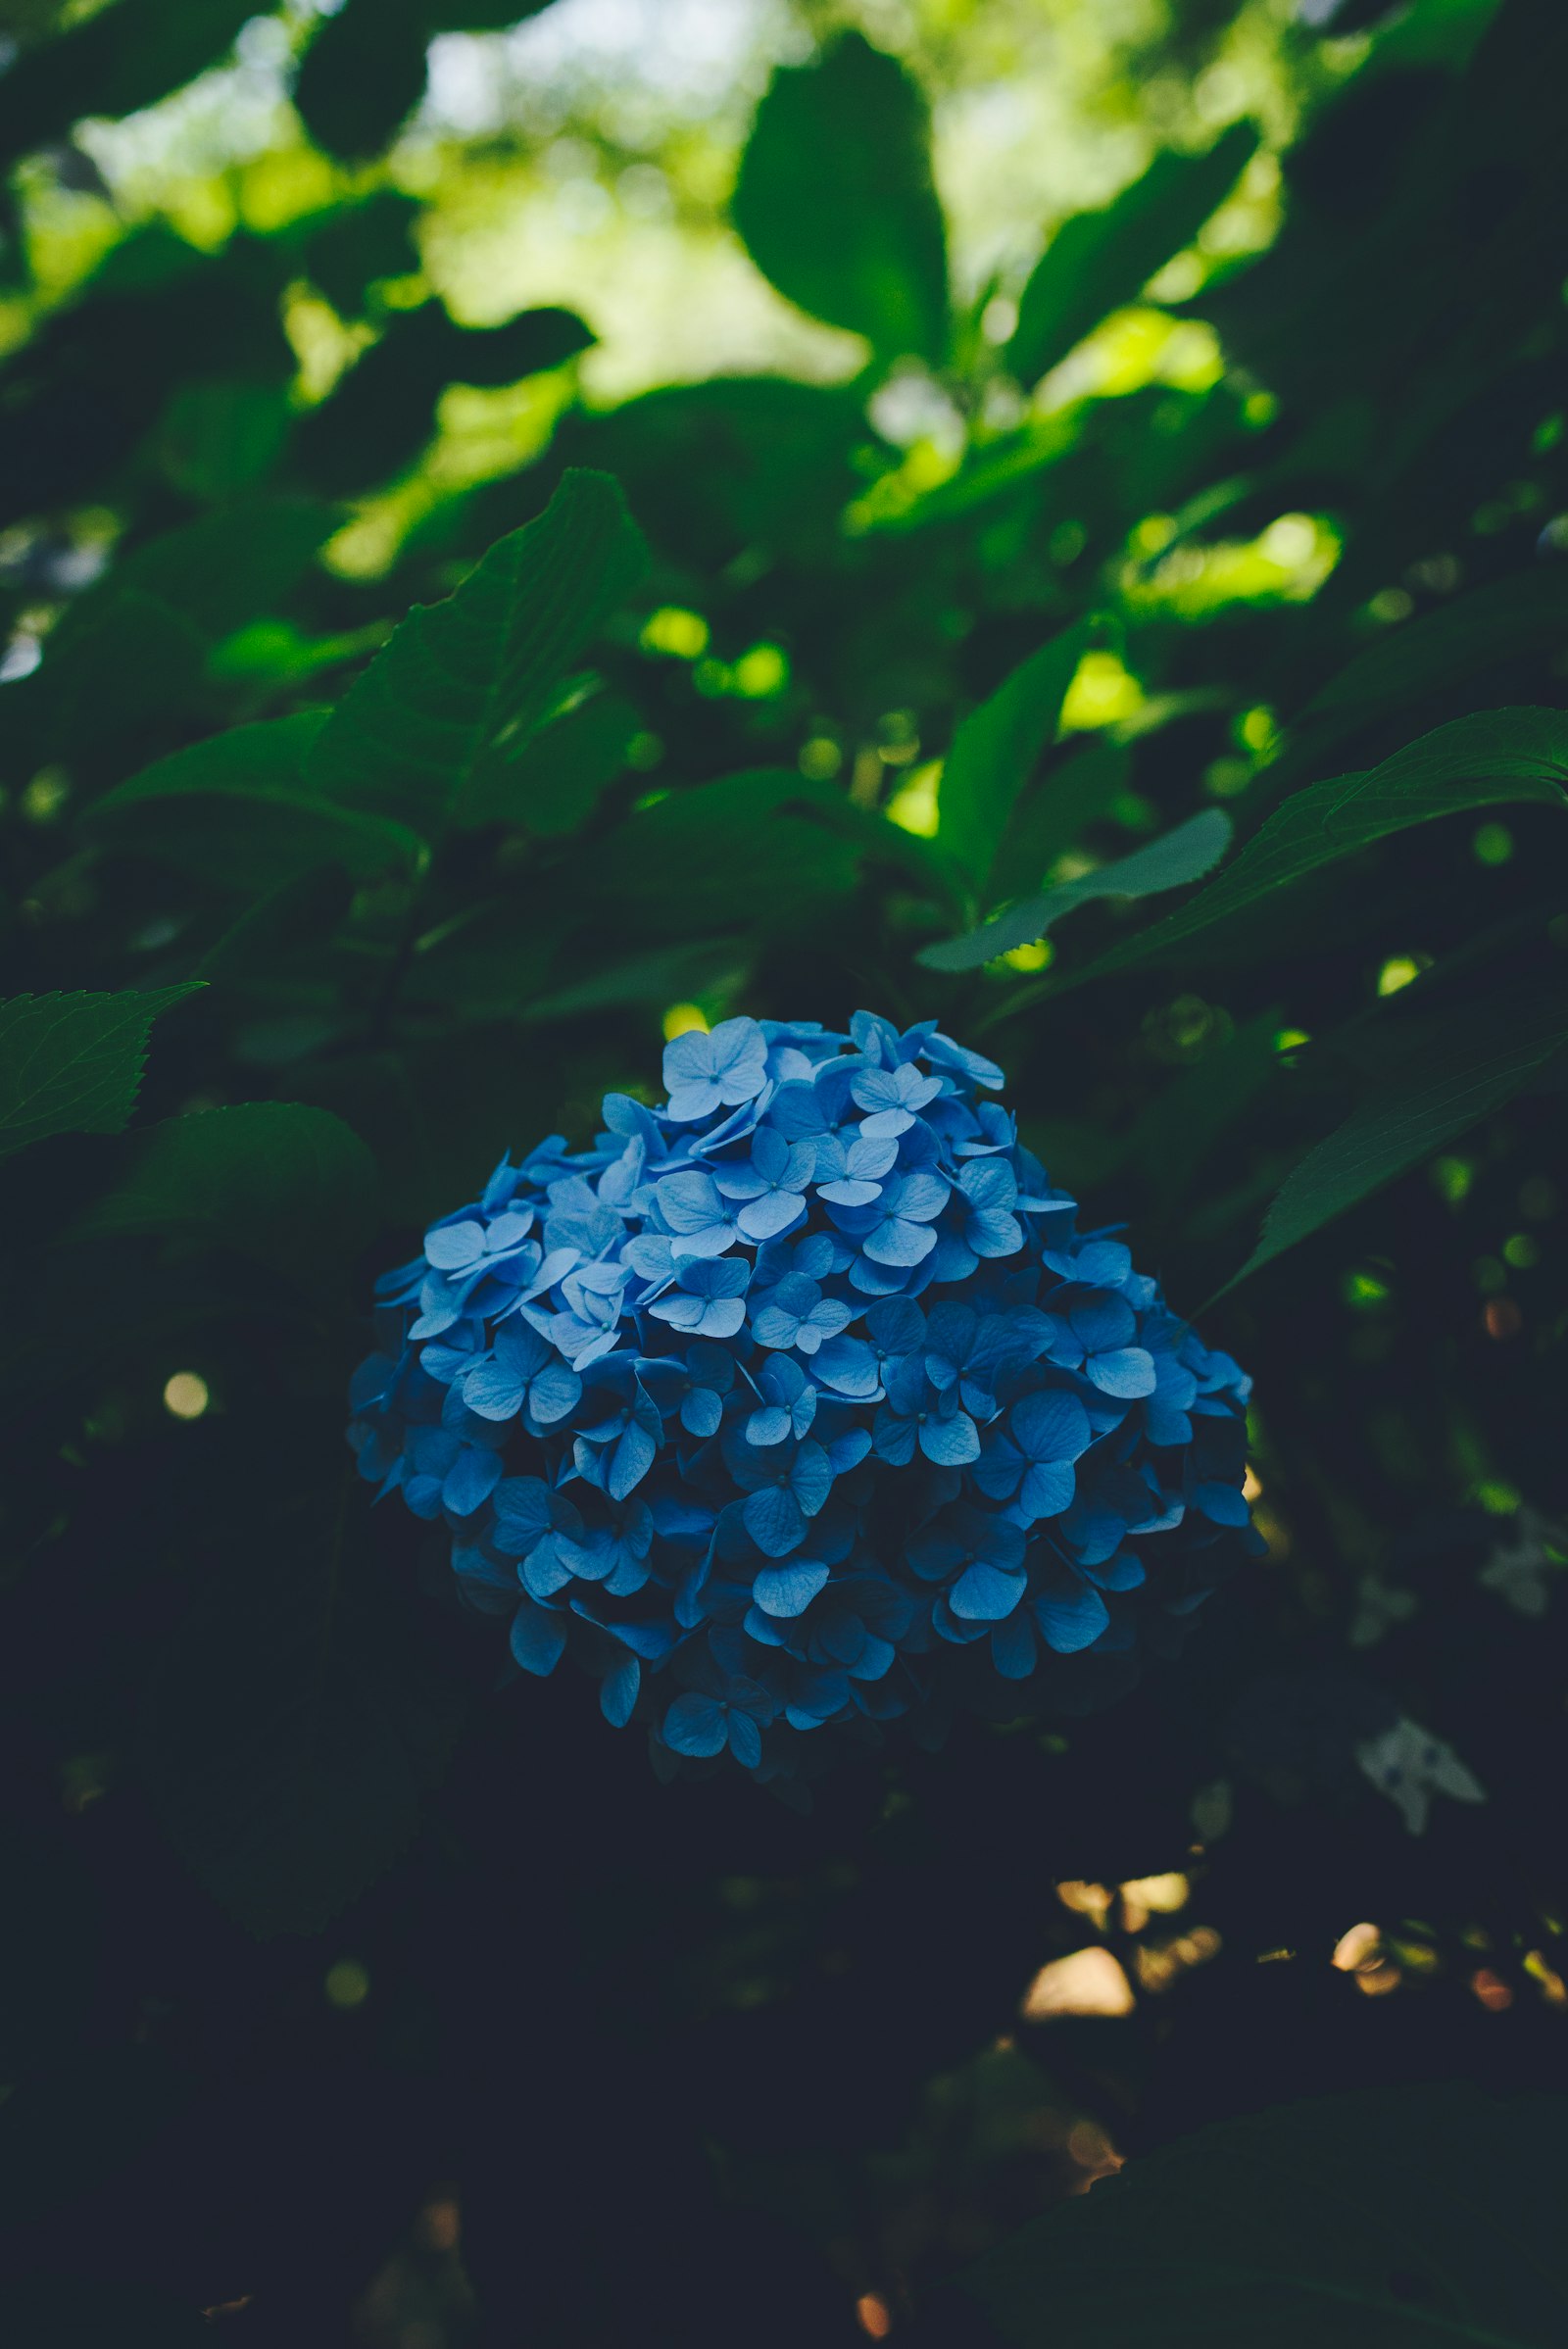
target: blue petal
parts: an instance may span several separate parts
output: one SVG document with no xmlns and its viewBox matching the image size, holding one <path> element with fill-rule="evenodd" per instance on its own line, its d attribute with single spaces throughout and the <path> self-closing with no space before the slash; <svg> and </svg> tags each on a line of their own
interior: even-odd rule
<svg viewBox="0 0 1568 2349">
<path fill-rule="evenodd" d="M 638 1659 L 633 1654 L 601 1682 L 600 1704 L 604 1717 L 614 1727 L 623 1728 L 631 1717 L 640 1688 L 641 1669 Z"/>
<path fill-rule="evenodd" d="M 1130 1346 L 1113 1351 L 1092 1354 L 1086 1364 L 1086 1375 L 1102 1392 L 1121 1399 L 1134 1399 L 1153 1393 L 1155 1385 L 1154 1359 L 1145 1348 Z"/>
<path fill-rule="evenodd" d="M 1109 1622 L 1109 1612 L 1099 1590 L 1074 1576 L 1070 1584 L 1064 1583 L 1036 1597 L 1033 1604 L 1037 1622 L 1049 1645 L 1058 1653 L 1073 1653 L 1091 1644 Z"/>
<path fill-rule="evenodd" d="M 732 1709 L 728 1716 L 727 1731 L 730 1749 L 737 1761 L 747 1770 L 756 1770 L 761 1762 L 761 1738 L 760 1726 L 752 1716 L 742 1711 Z"/>
<path fill-rule="evenodd" d="M 502 1463 L 497 1452 L 475 1446 L 465 1446 L 441 1487 L 444 1505 L 456 1515 L 469 1515 L 481 1506 L 501 1480 Z"/>
<path fill-rule="evenodd" d="M 1010 1614 L 1024 1594 L 1027 1578 L 1022 1572 L 1007 1574 L 982 1560 L 970 1564 L 948 1594 L 948 1601 L 955 1615 L 964 1620 L 990 1623 L 1002 1620 Z"/>
<path fill-rule="evenodd" d="M 748 1496 L 743 1513 L 746 1529 L 764 1555 L 775 1558 L 783 1557 L 799 1545 L 806 1536 L 806 1518 L 792 1493 L 776 1486 L 770 1486 Z"/>
<path fill-rule="evenodd" d="M 842 1335 L 827 1340 L 816 1352 L 813 1361 L 814 1374 L 822 1384 L 845 1395 L 869 1400 L 876 1396 L 881 1388 L 880 1366 L 876 1353 L 864 1340 Z"/>
<path fill-rule="evenodd" d="M 788 1619 L 799 1616 L 827 1584 L 830 1570 L 826 1564 L 802 1562 L 761 1569 L 753 1581 L 752 1593 L 758 1606 L 770 1618 Z"/>
<path fill-rule="evenodd" d="M 666 1712 L 662 1729 L 662 1739 L 672 1750 L 692 1758 L 710 1758 L 722 1752 L 727 1741 L 726 1710 L 716 1700 L 690 1691 L 676 1698 Z"/>
<path fill-rule="evenodd" d="M 958 1410 L 946 1419 L 927 1418 L 919 1423 L 919 1444 L 926 1457 L 939 1466 L 958 1467 L 977 1459 L 980 1449 L 978 1434 L 973 1421 L 964 1413 Z"/>
<path fill-rule="evenodd" d="M 523 1670 L 540 1677 L 548 1676 L 559 1661 L 566 1643 L 567 1624 L 563 1616 L 524 1600 L 514 1617 L 511 1633 L 512 1653 Z"/>
<path fill-rule="evenodd" d="M 1210 1482 L 1194 1486 L 1191 1496 L 1194 1503 L 1211 1522 L 1230 1527 L 1243 1527 L 1249 1524 L 1250 1515 L 1248 1504 L 1240 1488 Z"/>
</svg>

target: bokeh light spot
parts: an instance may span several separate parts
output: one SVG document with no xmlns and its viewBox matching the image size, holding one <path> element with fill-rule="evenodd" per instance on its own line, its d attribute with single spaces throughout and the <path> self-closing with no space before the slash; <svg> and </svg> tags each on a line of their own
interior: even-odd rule
<svg viewBox="0 0 1568 2349">
<path fill-rule="evenodd" d="M 171 1376 L 164 1387 L 163 1397 L 165 1408 L 177 1419 L 190 1421 L 201 1417 L 210 1405 L 210 1391 L 204 1379 L 194 1372 L 182 1371 Z"/>
</svg>

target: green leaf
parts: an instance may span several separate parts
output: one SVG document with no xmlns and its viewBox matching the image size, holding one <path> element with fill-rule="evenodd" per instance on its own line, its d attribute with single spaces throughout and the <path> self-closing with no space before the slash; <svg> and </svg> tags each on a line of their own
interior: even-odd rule
<svg viewBox="0 0 1568 2349">
<path fill-rule="evenodd" d="M 1183 1196 L 1219 1145 L 1275 1076 L 1280 1062 L 1275 1040 L 1281 1025 L 1281 1013 L 1273 1008 L 1240 1026 L 1226 1042 L 1178 1073 L 1141 1111 L 1127 1139 L 1127 1156 L 1136 1164 L 1163 1205 Z"/>
<path fill-rule="evenodd" d="M 1468 2084 L 1443 2084 L 1364 2092 L 1266 2110 L 1223 2123 L 1148 2154 L 1025 2227 L 961 2278 L 962 2297 L 981 2305 L 1007 2349 L 1147 2349 L 1153 2341 L 1201 2343 L 1209 2349 L 1543 2349 L 1568 2334 L 1568 2286 L 1559 2218 L 1568 2183 L 1568 2100 L 1542 2095 L 1494 2101 Z"/>
<path fill-rule="evenodd" d="M 1145 962 L 1189 954 L 1196 939 L 1206 950 L 1218 925 L 1314 871 L 1411 825 L 1498 802 L 1532 801 L 1568 807 L 1568 713 L 1526 708 L 1483 712 L 1451 722 L 1412 743 L 1368 772 L 1335 778 L 1298 790 L 1279 807 L 1222 875 L 1189 905 L 1099 958 L 1081 977 L 1096 978 Z"/>
<path fill-rule="evenodd" d="M 543 515 L 498 542 L 454 595 L 435 607 L 416 608 L 346 695 L 315 745 L 306 769 L 308 785 L 344 807 L 392 818 L 432 839 L 463 816 L 470 794 L 496 791 L 552 706 L 556 693 L 599 629 L 641 573 L 646 553 L 616 484 L 602 474 L 567 472 Z"/>
<path fill-rule="evenodd" d="M 468 1692 L 433 1654 L 425 1627 L 408 1617 L 368 1549 L 368 1497 L 350 1478 L 336 1485 L 308 1457 L 304 1474 L 291 1462 L 287 1486 L 259 1489 L 213 1548 L 192 1612 L 169 1637 L 143 1710 L 138 1751 L 142 1774 L 168 1834 L 215 1898 L 256 1935 L 317 1933 L 397 1859 L 417 1828 L 427 1800 L 446 1770 L 467 1716 Z"/>
<path fill-rule="evenodd" d="M 778 69 L 760 104 L 741 163 L 732 205 L 734 222 L 758 266 L 783 295 L 815 318 L 865 336 L 881 359 L 912 354 L 939 365 L 946 351 L 949 329 L 945 222 L 931 175 L 928 109 L 922 92 L 901 63 L 848 31 L 809 64 Z"/>
<path fill-rule="evenodd" d="M 1015 804 L 1038 761 L 1056 737 L 1062 705 L 1084 654 L 1101 634 L 1095 621 L 1082 621 L 1058 634 L 1018 665 L 990 697 L 966 716 L 957 728 L 943 767 L 938 802 L 938 843 L 970 879 L 976 892 L 984 891 Z"/>
<path fill-rule="evenodd" d="M 340 806 L 305 782 L 305 760 L 324 722 L 318 711 L 232 728 L 156 761 L 98 800 L 83 820 L 89 830 L 103 832 L 113 845 L 145 855 L 210 881 L 252 894 L 270 891 L 322 865 L 337 864 L 354 875 L 418 867 L 425 856 L 424 843 L 405 825 L 370 811 Z"/>
<path fill-rule="evenodd" d="M 7 1155 L 41 1138 L 65 1132 L 118 1133 L 123 1129 L 135 1104 L 152 1021 L 164 1010 L 201 989 L 202 981 L 190 981 L 155 991 L 21 996 L 0 1003 L 0 1155 Z"/>
<path fill-rule="evenodd" d="M 1074 216 L 1061 225 L 1026 284 L 1005 357 L 1020 381 L 1032 383 L 1048 372 L 1110 313 L 1132 302 L 1164 264 L 1188 245 L 1229 192 L 1257 146 L 1257 132 L 1248 123 L 1236 123 L 1204 154 L 1194 157 L 1164 150 L 1144 174 L 1103 210 Z"/>
<path fill-rule="evenodd" d="M 993 867 L 992 882 L 998 895 L 1007 885 L 1040 884 L 1059 855 L 1073 847 L 1092 824 L 1105 816 L 1131 784 L 1132 756 L 1125 743 L 1101 736 L 1054 760 L 1042 778 L 1019 797 Z"/>
<path fill-rule="evenodd" d="M 1387 714 L 1437 696 L 1449 709 L 1456 689 L 1488 671 L 1546 658 L 1568 634 L 1568 572 L 1561 564 L 1544 565 L 1492 582 L 1381 633 L 1313 696 L 1298 717 L 1283 762 L 1288 772 L 1298 772 L 1305 759 L 1322 758 L 1327 747 Z"/>
<path fill-rule="evenodd" d="M 0 159 L 6 162 L 58 140 L 84 115 L 117 118 L 148 106 L 220 60 L 255 8 L 244 0 L 206 0 L 196 9 L 182 0 L 119 0 L 115 8 L 102 10 L 15 62 L 0 80 Z"/>
<path fill-rule="evenodd" d="M 336 1115 L 305 1104 L 270 1102 L 218 1108 L 164 1121 L 134 1138 L 120 1182 L 90 1208 L 74 1229 L 80 1239 L 161 1236 L 245 1253 L 287 1272 L 304 1286 L 344 1283 L 374 1219 L 376 1164 L 363 1142 Z"/>
<path fill-rule="evenodd" d="M 797 932 L 833 903 L 849 896 L 868 859 L 894 867 L 928 895 L 952 900 L 951 875 L 934 843 L 914 839 L 875 812 L 853 807 L 837 784 L 810 780 L 793 770 L 760 769 L 671 792 L 583 849 L 592 863 L 580 882 L 565 883 L 578 903 L 591 891 L 598 907 L 643 932 L 688 938 L 748 923 L 762 937 Z"/>
<path fill-rule="evenodd" d="M 581 980 L 568 983 L 533 1000 L 520 1014 L 527 1025 L 537 1026 L 647 1003 L 663 1005 L 698 996 L 714 986 L 735 967 L 736 946 L 732 938 L 683 943 L 600 967 Z"/>
<path fill-rule="evenodd" d="M 1207 808 L 1159 839 L 1078 879 L 1024 900 L 962 938 L 923 949 L 916 958 L 926 967 L 951 972 L 976 969 L 995 957 L 1045 936 L 1057 920 L 1086 903 L 1102 898 L 1140 898 L 1190 883 L 1207 874 L 1223 856 L 1233 833 L 1229 817 L 1220 810 Z"/>
<path fill-rule="evenodd" d="M 1267 1209 L 1258 1246 L 1228 1287 L 1232 1287 L 1414 1166 L 1528 1086 L 1568 1045 L 1568 977 L 1549 972 L 1494 989 L 1457 1010 L 1422 1021 L 1418 1003 L 1427 983 L 1412 990 L 1389 1020 L 1390 1051 L 1365 1102 L 1294 1168 Z"/>
<path fill-rule="evenodd" d="M 508 765 L 478 782 L 466 798 L 461 820 L 467 827 L 498 820 L 549 838 L 569 834 L 586 822 L 604 789 L 625 770 L 629 747 L 639 728 L 637 712 L 623 695 L 595 690 L 547 722 Z"/>
<path fill-rule="evenodd" d="M 158 536 L 116 563 L 101 580 L 69 607 L 48 640 L 44 671 L 66 655 L 80 634 L 97 627 L 128 594 L 154 599 L 176 614 L 209 644 L 217 643 L 247 621 L 274 610 L 294 589 L 340 519 L 328 506 L 303 497 L 248 501 Z"/>
<path fill-rule="evenodd" d="M 383 335 L 347 370 L 329 398 L 300 418 L 295 435 L 295 457 L 303 475 L 326 495 L 345 496 L 367 491 L 400 472 L 416 460 L 436 429 L 438 400 L 449 383 L 496 387 L 562 366 L 596 339 L 577 314 L 560 307 L 527 311 L 490 329 L 457 325 L 441 301 L 432 299 L 416 310 L 395 313 Z"/>
</svg>

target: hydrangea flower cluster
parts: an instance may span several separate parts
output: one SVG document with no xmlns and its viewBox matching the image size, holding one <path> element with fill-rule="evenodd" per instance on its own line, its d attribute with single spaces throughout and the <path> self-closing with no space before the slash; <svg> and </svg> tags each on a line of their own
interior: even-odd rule
<svg viewBox="0 0 1568 2349">
<path fill-rule="evenodd" d="M 1114 1236 L 1077 1231 L 1075 1200 L 1052 1187 L 998 1101 L 1002 1070 L 924 1023 L 906 1031 L 862 1011 L 845 1037 L 814 1025 L 735 1018 L 668 1045 L 663 1107 L 611 1094 L 594 1147 L 572 1152 L 559 1135 L 494 1172 L 480 1199 L 431 1227 L 420 1257 L 378 1283 L 380 1348 L 355 1373 L 350 1435 L 362 1476 L 451 1535 L 453 1568 L 475 1605 L 511 1617 L 511 1649 L 524 1671 L 548 1675 L 568 1651 L 596 1677 L 610 1722 L 645 1721 L 662 1771 L 728 1755 L 761 1780 L 796 1780 L 903 1716 L 935 1743 L 956 1700 L 1014 1717 L 1045 1696 L 1078 1710 L 1128 1684 L 1140 1650 L 1169 1648 L 1209 1589 L 1257 1542 L 1242 1492 L 1248 1381 L 1230 1356 L 1204 1348 Z"/>
</svg>

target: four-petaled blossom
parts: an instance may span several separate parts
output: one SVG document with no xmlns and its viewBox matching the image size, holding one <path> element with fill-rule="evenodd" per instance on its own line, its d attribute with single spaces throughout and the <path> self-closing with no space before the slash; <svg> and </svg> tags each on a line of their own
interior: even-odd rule
<svg viewBox="0 0 1568 2349">
<path fill-rule="evenodd" d="M 739 1105 L 755 1099 L 766 1083 L 766 1045 L 756 1022 L 740 1018 L 726 1020 L 710 1032 L 687 1032 L 668 1044 L 663 1056 L 663 1077 L 669 1096 L 667 1115 L 678 1123 L 691 1123 L 709 1116 L 718 1107 Z"/>
</svg>

